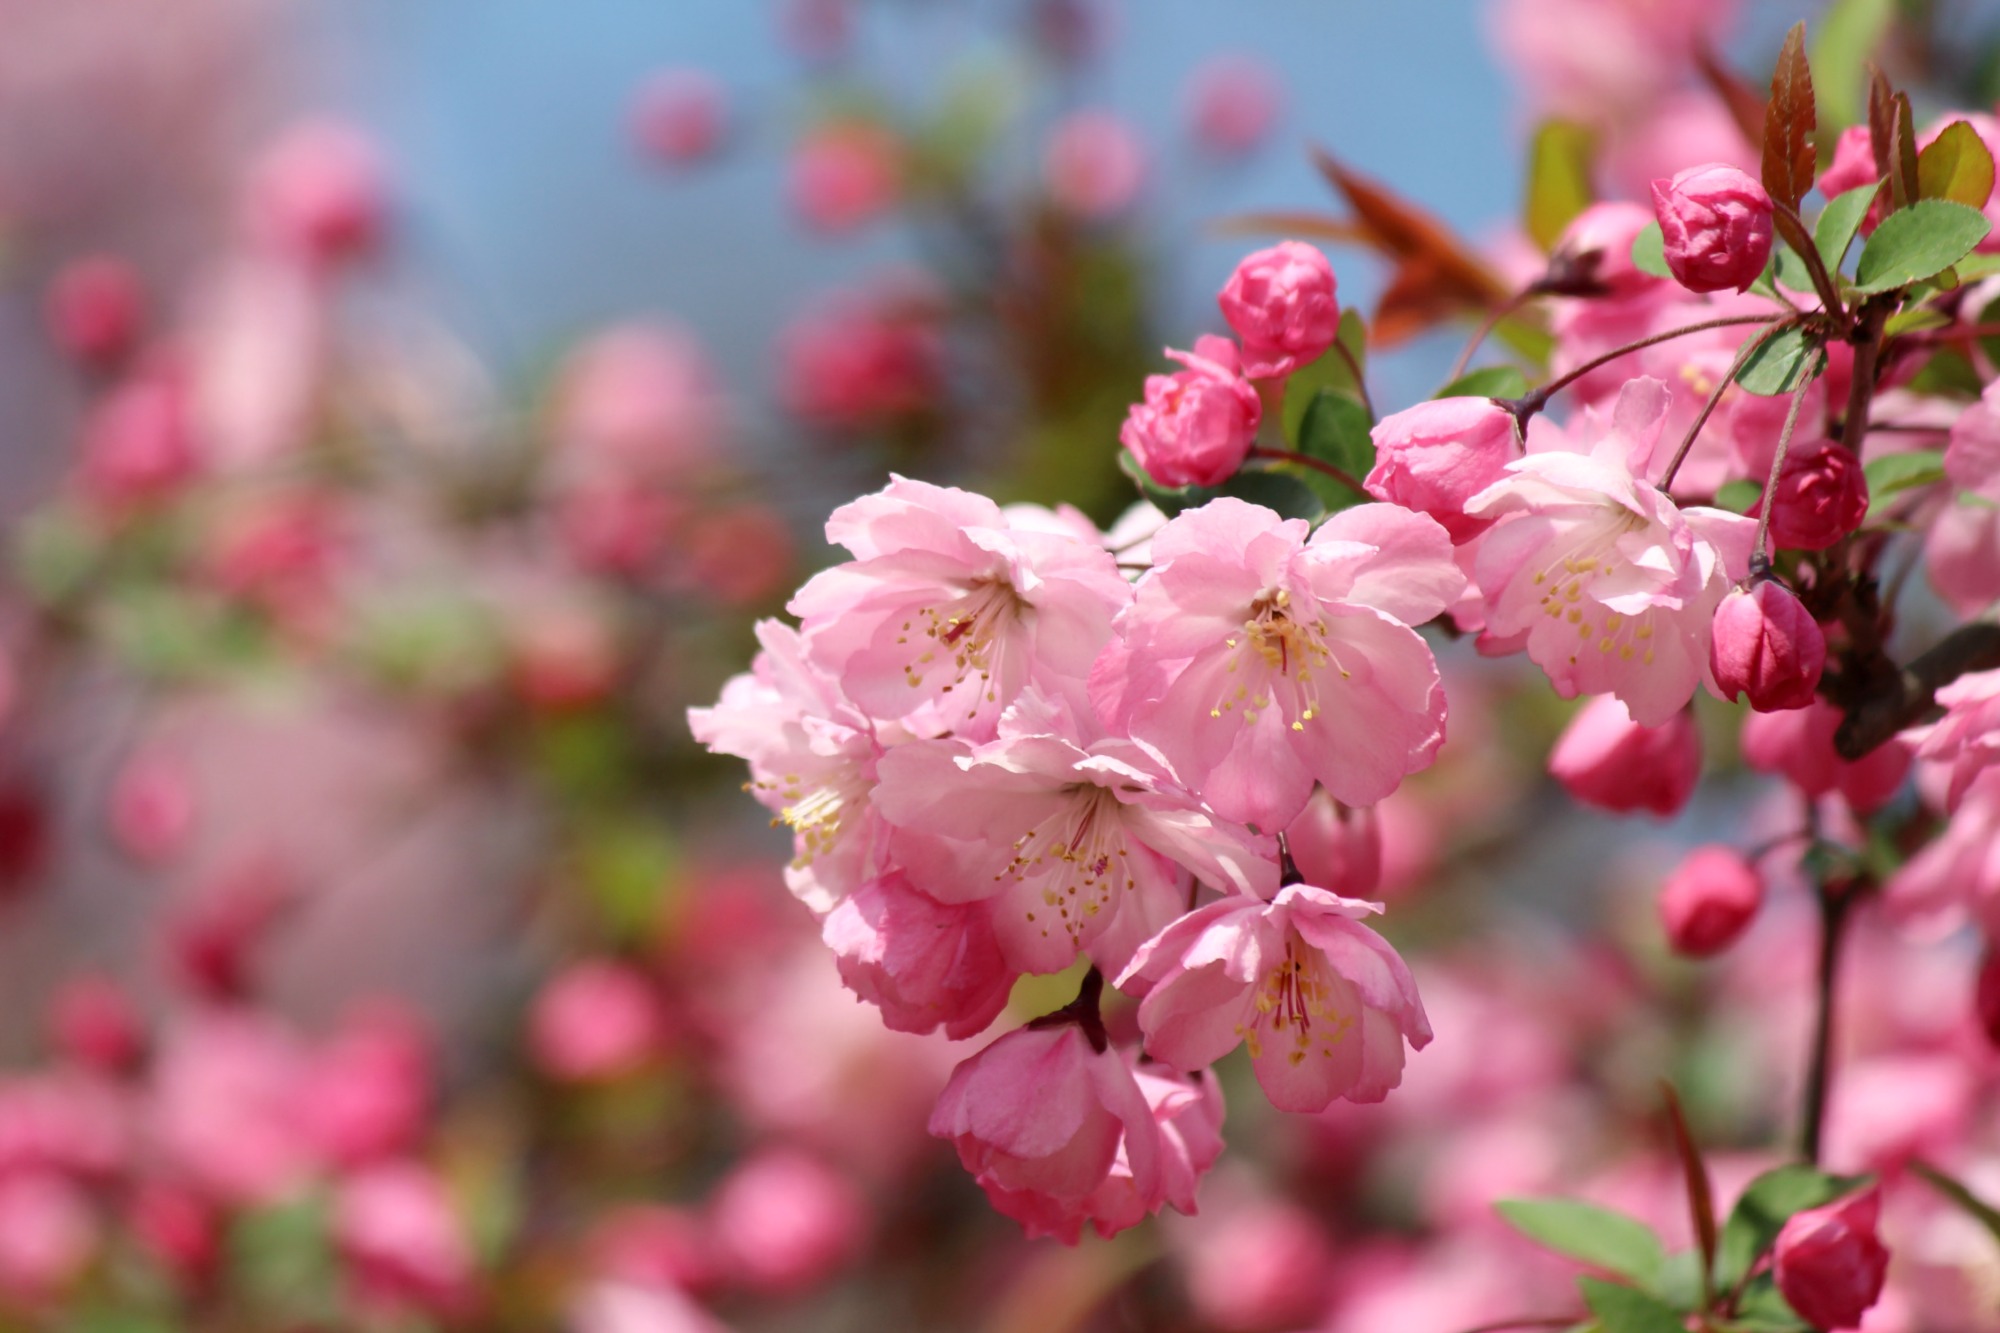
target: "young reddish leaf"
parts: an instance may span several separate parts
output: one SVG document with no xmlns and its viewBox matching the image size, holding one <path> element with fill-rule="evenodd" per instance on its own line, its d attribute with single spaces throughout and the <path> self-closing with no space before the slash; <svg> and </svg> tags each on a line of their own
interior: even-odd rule
<svg viewBox="0 0 2000 1333">
<path fill-rule="evenodd" d="M 1754 147 L 1764 143 L 1765 106 L 1753 87 L 1724 65 L 1710 44 L 1704 39 L 1698 42 L 1694 54 L 1696 69 L 1722 102 L 1744 137 L 1746 144 Z"/>
<path fill-rule="evenodd" d="M 1991 153 L 1969 123 L 1960 121 L 1947 126 L 1935 140 L 1917 155 L 1918 197 L 1943 199 L 1983 209 L 1991 196 L 1995 180 L 1995 164 Z"/>
<path fill-rule="evenodd" d="M 1705 1306 L 1710 1295 L 1717 1249 L 1718 1227 L 1715 1213 L 1713 1189 L 1706 1164 L 1687 1124 L 1678 1095 L 1671 1084 L 1663 1080 L 1661 1086 L 1676 1149 L 1682 1163 L 1687 1191 L 1690 1214 L 1702 1257 L 1701 1282 Z"/>
<path fill-rule="evenodd" d="M 1871 145 L 1877 176 L 1888 176 L 1893 138 L 1894 92 L 1881 70 L 1871 63 L 1869 67 L 1868 114 Z"/>
<path fill-rule="evenodd" d="M 1897 92 L 1894 96 L 1888 180 L 1893 208 L 1901 209 L 1918 199 L 1918 180 L 1913 111 L 1907 93 Z"/>
<path fill-rule="evenodd" d="M 1321 240 L 1344 244 L 1367 245 L 1372 234 L 1356 223 L 1326 215 L 1304 212 L 1270 211 L 1231 215 L 1212 224 L 1212 230 L 1219 235 L 1275 235 L 1297 239 Z"/>
<path fill-rule="evenodd" d="M 1771 84 L 1771 95 L 1765 118 L 1762 160 L 1763 183 L 1773 198 L 1783 206 L 1794 210 L 1813 185 L 1818 165 L 1812 138 L 1816 132 L 1817 114 L 1809 66 L 1804 48 L 1804 24 L 1802 20 L 1789 31 L 1777 60 Z"/>
<path fill-rule="evenodd" d="M 1554 118 L 1539 125 L 1531 141 L 1524 224 L 1531 238 L 1546 252 L 1551 252 L 1568 224 L 1595 200 L 1590 181 L 1594 139 L 1588 127 Z"/>
</svg>

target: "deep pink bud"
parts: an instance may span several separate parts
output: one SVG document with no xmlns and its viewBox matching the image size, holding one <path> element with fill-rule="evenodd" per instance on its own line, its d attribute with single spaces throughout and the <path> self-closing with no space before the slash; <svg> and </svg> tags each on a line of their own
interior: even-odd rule
<svg viewBox="0 0 2000 1333">
<path fill-rule="evenodd" d="M 1975 986 L 1975 1015 L 1981 1030 L 1989 1044 L 2000 1050 L 2000 951 L 1989 946 L 1982 960 Z"/>
<path fill-rule="evenodd" d="M 1460 543 L 1491 524 L 1468 516 L 1463 512 L 1466 501 L 1503 477 L 1506 465 L 1522 455 L 1519 427 L 1513 413 L 1491 398 L 1453 397 L 1426 402 L 1382 419 L 1372 430 L 1377 460 L 1363 483 L 1371 495 L 1432 516 Z"/>
<path fill-rule="evenodd" d="M 1146 180 L 1146 153 L 1136 133 L 1126 121 L 1107 110 L 1087 109 L 1068 114 L 1051 132 L 1044 151 L 1043 176 L 1048 195 L 1059 208 L 1088 222 L 1108 222 L 1134 204 Z"/>
<path fill-rule="evenodd" d="M 115 778 L 110 796 L 110 824 L 114 842 L 122 853 L 143 864 L 157 864 L 171 859 L 186 843 L 193 829 L 197 809 L 191 779 L 183 767 L 166 754 L 141 754 L 128 761 Z"/>
<path fill-rule="evenodd" d="M 116 363 L 131 351 L 141 333 L 144 321 L 143 298 L 137 273 L 122 258 L 99 256 L 71 262 L 59 271 L 46 294 L 45 317 L 51 339 L 64 353 L 86 364 L 99 367 Z"/>
<path fill-rule="evenodd" d="M 165 372 L 142 374 L 112 391 L 92 409 L 82 439 L 82 483 L 89 496 L 107 507 L 118 508 L 165 499 L 182 488 L 199 471 L 200 459 L 192 425 L 188 391 L 178 376 Z"/>
<path fill-rule="evenodd" d="M 866 119 L 838 119 L 812 128 L 794 149 L 789 171 L 789 194 L 793 208 L 815 230 L 829 234 L 849 232 L 879 217 L 894 205 L 901 190 L 903 148 L 893 132 Z"/>
<path fill-rule="evenodd" d="M 387 184 L 373 144 L 354 130 L 333 121 L 308 123 L 290 130 L 269 150 L 256 168 L 249 201 L 252 225 L 258 237 L 281 252 L 317 264 L 330 264 L 364 255 L 379 244 L 387 215 Z"/>
<path fill-rule="evenodd" d="M 1221 313 L 1243 342 L 1244 374 L 1254 379 L 1283 375 L 1318 358 L 1331 347 L 1338 333 L 1339 315 L 1336 278 L 1323 252 L 1302 242 L 1288 240 L 1249 255 L 1240 262 L 1217 297 Z"/>
<path fill-rule="evenodd" d="M 1255 389 L 1234 369 L 1235 349 L 1226 339 L 1203 337 L 1194 354 L 1168 349 L 1166 355 L 1187 367 L 1173 374 L 1147 376 L 1143 401 L 1132 406 L 1119 438 L 1155 482 L 1167 487 L 1220 485 L 1239 470 L 1255 439 L 1263 408 Z"/>
<path fill-rule="evenodd" d="M 1647 727 L 1633 722 L 1623 703 L 1611 695 L 1596 697 L 1576 715 L 1557 742 L 1550 756 L 1549 771 L 1579 803 L 1622 814 L 1645 810 L 1664 817 L 1677 813 L 1691 796 L 1701 768 L 1700 738 L 1690 712 L 1683 709 L 1661 726 Z"/>
<path fill-rule="evenodd" d="M 1856 1328 L 1882 1291 L 1890 1255 L 1875 1233 L 1880 1211 L 1880 1188 L 1872 1187 L 1826 1206 L 1801 1212 L 1788 1219 L 1779 1233 L 1774 1247 L 1776 1283 L 1785 1299 L 1802 1318 L 1827 1333 Z"/>
<path fill-rule="evenodd" d="M 1771 252 L 1773 203 L 1760 183 L 1735 167 L 1714 163 L 1681 171 L 1670 180 L 1652 181 L 1653 206 L 1662 229 L 1666 262 L 1676 279 L 1690 291 L 1706 293 L 1730 289 L 1745 291 L 1762 272 Z"/>
<path fill-rule="evenodd" d="M 50 1033 L 55 1046 L 65 1058 L 87 1067 L 117 1074 L 135 1066 L 145 1046 L 141 1019 L 129 995 L 117 982 L 99 975 L 78 975 L 65 982 L 54 995 L 49 1020 Z"/>
<path fill-rule="evenodd" d="M 1635 237 L 1653 220 L 1651 213 L 1639 204 L 1623 201 L 1605 201 L 1590 205 L 1570 222 L 1557 242 L 1556 253 L 1580 265 L 1585 256 L 1597 256 L 1590 275 L 1616 295 L 1627 296 L 1661 284 L 1662 280 L 1637 268 L 1631 257 Z"/>
<path fill-rule="evenodd" d="M 1862 464 L 1851 452 L 1836 443 L 1828 442 L 1807 448 L 1790 449 L 1775 488 L 1770 525 L 1771 545 L 1783 549 L 1818 550 L 1827 548 L 1859 527 L 1868 512 L 1869 496 Z M 1762 514 L 1763 499 L 1749 511 L 1752 517 Z"/>
<path fill-rule="evenodd" d="M 1282 78 L 1275 69 L 1252 56 L 1233 54 L 1211 58 L 1191 75 L 1185 96 L 1186 116 L 1192 136 L 1206 150 L 1229 158 L 1249 152 L 1267 136 L 1282 109 Z"/>
<path fill-rule="evenodd" d="M 1706 957 L 1721 951 L 1734 942 L 1753 920 L 1762 902 L 1763 884 L 1753 865 L 1738 851 L 1722 845 L 1706 845 L 1692 849 L 1670 875 L 1660 891 L 1659 908 L 1668 939 L 1675 952 L 1690 957 Z"/>
<path fill-rule="evenodd" d="M 1747 590 L 1734 590 L 1720 603 L 1714 618 L 1710 646 L 1711 668 L 1719 694 L 1732 702 L 1744 695 L 1759 713 L 1804 708 L 1814 697 L 1824 667 L 1826 648 L 1823 632 L 1795 595 L 1776 580 L 1762 579 Z"/>
</svg>

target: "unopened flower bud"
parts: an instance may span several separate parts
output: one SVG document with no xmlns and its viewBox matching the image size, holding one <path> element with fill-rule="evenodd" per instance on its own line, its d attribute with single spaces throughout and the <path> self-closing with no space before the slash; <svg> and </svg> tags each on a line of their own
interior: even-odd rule
<svg viewBox="0 0 2000 1333">
<path fill-rule="evenodd" d="M 1779 1233 L 1774 1248 L 1775 1278 L 1780 1291 L 1794 1310 L 1817 1329 L 1832 1331 L 1856 1328 L 1883 1289 L 1889 1255 L 1876 1233 L 1880 1209 L 1880 1189 L 1874 1187 L 1822 1207 L 1801 1212 L 1788 1219 Z"/>
<path fill-rule="evenodd" d="M 1463 506 L 1475 495 L 1503 477 L 1506 466 L 1521 454 L 1521 436 L 1513 413 L 1489 397 L 1452 397 L 1429 401 L 1384 418 L 1372 430 L 1377 460 L 1363 483 L 1371 495 L 1432 516 L 1457 541 L 1464 541 L 1489 525 L 1488 521 L 1466 516 Z"/>
<path fill-rule="evenodd" d="M 1311 245 L 1289 240 L 1243 258 L 1217 297 L 1221 312 L 1243 343 L 1244 373 L 1252 379 L 1283 375 L 1316 359 L 1331 347 L 1338 333 L 1339 313 L 1336 278 L 1324 254 Z"/>
<path fill-rule="evenodd" d="M 1862 464 L 1850 451 L 1830 441 L 1811 448 L 1792 448 L 1788 453 L 1773 494 L 1769 532 L 1772 545 L 1780 549 L 1823 550 L 1858 528 L 1868 512 L 1869 496 Z M 1762 498 L 1750 512 L 1752 517 L 1762 514 Z"/>
<path fill-rule="evenodd" d="M 1220 485 L 1240 468 L 1254 441 L 1263 410 L 1257 393 L 1236 370 L 1236 348 L 1224 338 L 1203 337 L 1192 354 L 1169 349 L 1167 355 L 1187 367 L 1170 375 L 1151 375 L 1146 380 L 1143 401 L 1132 406 L 1119 438 L 1155 482 L 1167 487 Z"/>
<path fill-rule="evenodd" d="M 1753 710 L 1767 712 L 1803 708 L 1813 700 L 1824 667 L 1826 648 L 1823 632 L 1795 595 L 1778 581 L 1766 579 L 1730 593 L 1715 611 L 1710 648 L 1711 668 L 1719 694 L 1731 701 L 1746 695 Z"/>
<path fill-rule="evenodd" d="M 1659 727 L 1645 727 L 1633 721 L 1624 704 L 1613 695 L 1595 697 L 1572 720 L 1550 754 L 1549 771 L 1579 803 L 1621 814 L 1645 810 L 1664 817 L 1676 814 L 1689 799 L 1699 775 L 1701 756 L 1699 736 L 1691 714 L 1684 708 Z"/>
<path fill-rule="evenodd" d="M 97 367 L 111 366 L 126 356 L 137 342 L 144 322 L 143 300 L 138 276 L 129 264 L 115 257 L 101 256 L 74 261 L 59 271 L 48 291 L 44 315 L 52 341 L 66 354 L 87 365 Z"/>
<path fill-rule="evenodd" d="M 1730 289 L 1745 291 L 1762 272 L 1771 254 L 1774 204 L 1761 184 L 1739 169 L 1718 163 L 1686 169 L 1669 179 L 1652 182 L 1653 205 L 1662 230 L 1666 263 L 1676 279 L 1690 291 L 1706 293 Z"/>
<path fill-rule="evenodd" d="M 1990 1045 L 2000 1050 L 2000 951 L 1989 947 L 1981 963 L 1975 986 L 1975 1014 L 1981 1030 Z"/>
<path fill-rule="evenodd" d="M 1739 851 L 1722 845 L 1708 845 L 1695 848 L 1687 854 L 1666 881 L 1659 897 L 1659 910 L 1670 944 L 1677 953 L 1690 957 L 1706 957 L 1726 949 L 1744 932 L 1760 908 L 1764 886 L 1754 867 Z"/>
</svg>

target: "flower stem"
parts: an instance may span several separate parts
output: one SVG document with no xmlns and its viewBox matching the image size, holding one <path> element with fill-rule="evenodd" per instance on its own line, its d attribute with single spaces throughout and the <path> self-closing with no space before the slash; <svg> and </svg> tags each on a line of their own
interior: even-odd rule
<svg viewBox="0 0 2000 1333">
<path fill-rule="evenodd" d="M 1342 483 L 1363 497 L 1368 494 L 1362 484 L 1350 474 L 1336 465 L 1308 454 L 1289 449 L 1263 446 L 1255 446 L 1249 452 L 1249 457 L 1300 464 L 1318 471 Z"/>
<path fill-rule="evenodd" d="M 1700 432 L 1741 370 L 1764 342 L 1790 325 L 1788 320 L 1765 329 L 1746 341 L 1727 372 L 1705 402 L 1700 412 L 1681 442 L 1663 475 L 1659 487 L 1660 492 L 1670 493 L 1675 478 Z"/>
<path fill-rule="evenodd" d="M 1809 376 L 1794 392 L 1781 431 L 1759 510 L 1759 518 L 1751 564 L 1752 572 L 1769 570 L 1767 542 L 1770 520 L 1775 507 L 1776 490 L 1803 401 L 1813 382 Z"/>
<path fill-rule="evenodd" d="M 1544 408 L 1550 398 L 1582 377 L 1603 366 L 1639 350 L 1696 333 L 1731 326 L 1774 324 L 1786 317 L 1779 315 L 1743 315 L 1713 319 L 1647 336 L 1630 342 L 1583 363 L 1546 385 L 1530 393 L 1516 403 L 1516 414 L 1525 427 L 1526 421 Z"/>
<path fill-rule="evenodd" d="M 1808 1163 L 1817 1165 L 1821 1157 L 1825 1116 L 1830 1087 L 1833 1024 L 1839 954 L 1852 896 L 1852 886 L 1821 883 L 1817 890 L 1822 925 L 1817 973 L 1814 1029 L 1804 1092 L 1801 1134 L 1801 1153 Z"/>
</svg>

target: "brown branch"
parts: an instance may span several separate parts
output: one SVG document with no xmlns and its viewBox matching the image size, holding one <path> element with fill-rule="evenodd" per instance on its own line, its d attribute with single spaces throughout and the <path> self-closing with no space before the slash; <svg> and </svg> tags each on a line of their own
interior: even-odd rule
<svg viewBox="0 0 2000 1333">
<path fill-rule="evenodd" d="M 1835 748 L 1843 759 L 1857 760 L 1905 729 L 1926 719 L 1935 706 L 1935 691 L 1968 673 L 2000 668 L 2000 625 L 1989 621 L 1964 625 L 1898 671 L 1890 686 L 1853 706 L 1835 734 Z"/>
</svg>

